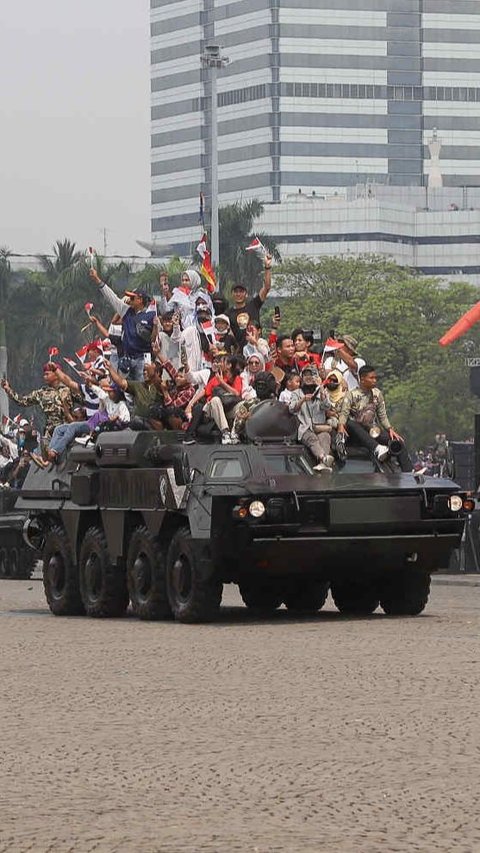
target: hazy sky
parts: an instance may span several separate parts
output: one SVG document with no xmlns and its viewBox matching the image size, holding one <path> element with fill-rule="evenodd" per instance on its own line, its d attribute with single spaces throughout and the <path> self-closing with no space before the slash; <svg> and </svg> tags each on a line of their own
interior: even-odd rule
<svg viewBox="0 0 480 853">
<path fill-rule="evenodd" d="M 149 237 L 149 0 L 0 0 L 0 92 L 1 127 L 0 136 L 0 244 L 16 252 L 37 253 L 49 250 L 55 240 L 68 236 L 83 248 L 90 245 L 103 249 L 102 229 L 106 226 L 109 253 L 144 254 L 134 240 Z"/>
</svg>

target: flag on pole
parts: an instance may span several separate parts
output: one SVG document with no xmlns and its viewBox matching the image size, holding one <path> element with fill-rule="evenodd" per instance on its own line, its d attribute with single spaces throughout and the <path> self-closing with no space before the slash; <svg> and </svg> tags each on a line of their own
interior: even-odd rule
<svg viewBox="0 0 480 853">
<path fill-rule="evenodd" d="M 58 347 L 54 346 L 53 346 L 48 349 L 48 354 L 50 358 L 54 358 L 52 357 L 57 356 L 60 354 Z"/>
<path fill-rule="evenodd" d="M 207 235 L 204 233 L 197 247 L 197 252 L 200 256 L 202 260 L 202 265 L 200 271 L 200 273 L 207 282 L 207 289 L 209 293 L 215 292 L 217 286 L 215 272 L 211 263 L 211 255 L 207 245 Z"/>
<path fill-rule="evenodd" d="M 90 246 L 87 250 L 86 255 L 90 263 L 90 269 L 94 269 L 95 267 L 95 256 L 96 254 L 94 248 Z"/>
<path fill-rule="evenodd" d="M 255 237 L 251 242 L 246 248 L 246 252 L 253 252 L 258 255 L 263 260 L 267 254 L 267 250 L 258 237 Z"/>
<path fill-rule="evenodd" d="M 333 351 L 339 349 L 341 349 L 344 345 L 342 342 L 338 341 L 333 338 L 328 337 L 324 344 L 324 352 L 329 351 Z"/>
<path fill-rule="evenodd" d="M 91 302 L 87 302 L 84 306 L 86 312 L 89 317 L 90 315 L 92 310 L 94 306 L 95 305 Z"/>
<path fill-rule="evenodd" d="M 84 364 L 86 360 L 88 353 L 94 350 L 98 350 L 103 353 L 103 343 L 101 339 L 99 339 L 86 344 L 74 353 L 81 363 Z"/>
</svg>

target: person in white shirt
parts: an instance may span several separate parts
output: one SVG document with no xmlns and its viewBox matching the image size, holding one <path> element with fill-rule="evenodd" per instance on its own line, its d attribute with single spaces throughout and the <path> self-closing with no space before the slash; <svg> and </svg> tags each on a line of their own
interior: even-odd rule
<svg viewBox="0 0 480 853">
<path fill-rule="evenodd" d="M 352 390 L 359 385 L 358 371 L 366 364 L 365 360 L 358 355 L 358 343 L 356 339 L 350 335 L 337 336 L 338 341 L 343 343 L 343 347 L 334 351 L 332 355 L 327 356 L 324 360 L 322 366 L 327 373 L 335 370 L 341 373 L 347 385 L 348 390 Z"/>
</svg>

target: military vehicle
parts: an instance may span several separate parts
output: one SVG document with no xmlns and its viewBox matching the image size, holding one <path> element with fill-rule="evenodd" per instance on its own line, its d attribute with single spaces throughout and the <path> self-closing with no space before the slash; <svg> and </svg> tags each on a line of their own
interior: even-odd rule
<svg viewBox="0 0 480 853">
<path fill-rule="evenodd" d="M 16 509 L 15 505 L 19 494 L 19 490 L 10 488 L 0 488 L 0 578 L 23 579 L 29 579 L 32 575 L 37 561 L 40 555 L 27 545 L 23 536 L 23 530 L 27 520 L 27 514 Z"/>
<path fill-rule="evenodd" d="M 336 606 L 342 613 L 371 614 L 380 604 L 387 615 L 415 615 L 422 611 L 429 597 L 430 573 L 447 565 L 452 551 L 458 547 L 464 526 L 465 499 L 453 481 L 403 475 L 394 465 L 379 465 L 362 449 L 349 449 L 346 462 L 333 472 L 315 472 L 307 449 L 295 441 L 297 424 L 284 405 L 270 399 L 258 404 L 246 424 L 244 440 L 238 445 L 182 443 L 183 433 L 122 431 L 100 435 L 95 445 L 73 447 L 62 465 L 30 470 L 16 508 L 30 515 L 26 538 L 42 551 L 45 594 L 52 613 L 59 615 L 121 616 L 130 604 L 134 614 L 143 619 L 174 618 L 182 622 L 210 621 L 218 615 L 224 583 L 238 584 L 244 603 L 258 612 L 269 613 L 284 603 L 291 612 L 315 612 L 323 606 L 330 588 Z"/>
</svg>

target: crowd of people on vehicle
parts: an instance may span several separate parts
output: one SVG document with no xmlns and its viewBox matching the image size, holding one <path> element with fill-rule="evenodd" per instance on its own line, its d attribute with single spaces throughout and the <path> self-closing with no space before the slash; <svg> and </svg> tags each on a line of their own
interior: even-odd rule
<svg viewBox="0 0 480 853">
<path fill-rule="evenodd" d="M 267 330 L 261 323 L 261 310 L 271 288 L 271 256 L 265 255 L 263 287 L 252 297 L 243 281 L 233 284 L 231 305 L 217 292 L 211 293 L 196 270 L 185 270 L 179 286 L 171 288 L 166 273 L 160 275 L 160 294 L 153 298 L 143 289 L 127 290 L 122 299 L 102 280 L 94 268 L 89 273 L 101 296 L 114 313 L 107 326 L 94 314 L 92 304 L 86 306 L 91 326 L 97 338 L 83 348 L 82 361 L 51 356 L 43 368 L 43 386 L 26 394 L 18 394 L 4 378 L 1 383 L 9 398 L 21 408 L 39 407 L 45 416 L 43 433 L 25 453 L 40 468 L 60 462 L 73 441 L 89 443 L 105 430 L 179 430 L 184 443 L 217 438 L 225 446 L 243 441 L 245 425 L 258 403 L 266 399 L 277 399 L 298 421 L 297 439 L 311 451 L 316 471 L 329 471 L 345 457 L 347 442 L 363 446 L 381 463 L 391 454 L 393 445 L 402 471 L 413 470 L 404 442 L 389 421 L 383 395 L 378 388 L 376 370 L 359 355 L 357 340 L 349 333 L 328 338 L 316 352 L 313 332 L 302 328 L 280 333 L 280 311 L 276 308 Z M 2 440 L 14 444 L 12 431 Z"/>
</svg>

